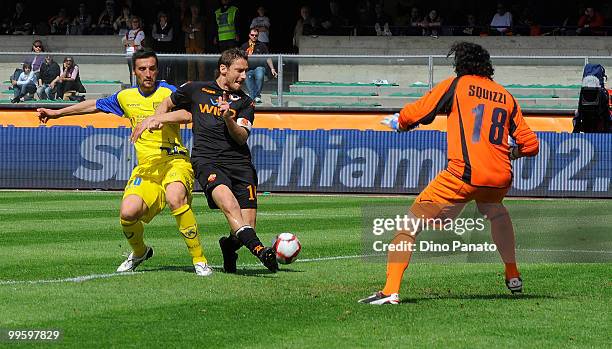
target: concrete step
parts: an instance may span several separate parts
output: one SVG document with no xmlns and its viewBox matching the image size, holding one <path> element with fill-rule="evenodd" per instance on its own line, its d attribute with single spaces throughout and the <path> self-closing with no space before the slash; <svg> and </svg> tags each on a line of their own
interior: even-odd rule
<svg viewBox="0 0 612 349">
<path fill-rule="evenodd" d="M 357 94 L 368 94 L 382 96 L 402 96 L 406 97 L 415 96 L 420 96 L 426 93 L 429 89 L 426 87 L 402 86 L 373 86 L 369 85 L 361 86 L 356 85 L 352 86 L 306 85 L 289 85 L 289 93 L 301 93 L 305 94 L 312 93 L 326 93 L 331 95 L 356 93 Z M 578 98 L 580 89 L 575 87 L 507 87 L 508 91 L 520 99 L 523 96 L 537 96 L 543 98 L 550 98 L 554 96 L 562 98 Z"/>
<path fill-rule="evenodd" d="M 373 96 L 323 96 L 301 95 L 283 95 L 284 104 L 291 106 L 339 106 L 372 107 L 401 108 L 407 103 L 416 101 L 418 97 Z M 577 108 L 578 98 L 516 98 L 522 108 Z M 277 104 L 277 96 L 271 96 L 271 104 Z"/>
</svg>

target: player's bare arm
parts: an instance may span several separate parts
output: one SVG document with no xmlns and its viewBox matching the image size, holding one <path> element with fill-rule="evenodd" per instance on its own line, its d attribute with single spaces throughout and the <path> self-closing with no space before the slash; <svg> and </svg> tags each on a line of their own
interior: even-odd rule
<svg viewBox="0 0 612 349">
<path fill-rule="evenodd" d="M 96 100 L 87 100 L 77 104 L 57 110 L 45 108 L 38 108 L 37 110 L 39 119 L 42 123 L 46 123 L 49 119 L 54 119 L 69 115 L 93 113 L 97 111 L 96 104 Z"/>
<path fill-rule="evenodd" d="M 146 118 L 141 122 L 135 126 L 130 137 L 131 142 L 135 143 L 144 131 L 147 130 L 149 131 L 161 129 L 164 125 L 169 124 L 186 124 L 192 122 L 192 115 L 190 112 L 181 109 L 167 113 L 159 114 L 154 115 Z"/>
<path fill-rule="evenodd" d="M 160 104 L 156 109 L 154 115 L 158 115 L 170 112 L 175 106 L 170 97 L 166 97 Z"/>
<path fill-rule="evenodd" d="M 232 111 L 228 102 L 226 93 L 224 92 L 222 97 L 218 97 L 218 105 L 222 114 L 225 123 L 232 138 L 236 142 L 241 145 L 246 143 L 249 133 L 246 129 L 238 125 L 235 119 L 235 112 Z"/>
</svg>

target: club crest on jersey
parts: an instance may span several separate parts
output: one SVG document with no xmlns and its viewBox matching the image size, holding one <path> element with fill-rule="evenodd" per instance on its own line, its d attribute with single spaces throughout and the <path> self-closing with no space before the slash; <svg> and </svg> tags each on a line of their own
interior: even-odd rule
<svg viewBox="0 0 612 349">
<path fill-rule="evenodd" d="M 210 183 L 214 182 L 216 178 L 217 175 L 215 173 L 211 173 L 213 174 L 210 174 L 207 180 Z"/>
</svg>

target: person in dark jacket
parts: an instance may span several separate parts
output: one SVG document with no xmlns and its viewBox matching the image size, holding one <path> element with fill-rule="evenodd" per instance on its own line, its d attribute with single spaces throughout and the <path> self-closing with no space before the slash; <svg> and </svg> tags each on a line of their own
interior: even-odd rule
<svg viewBox="0 0 612 349">
<path fill-rule="evenodd" d="M 255 60 L 249 60 L 249 69 L 246 74 L 246 82 L 250 97 L 254 99 L 255 103 L 262 103 L 261 92 L 263 86 L 265 71 L 265 66 L 257 63 Z M 241 46 L 241 50 L 245 51 L 249 57 L 254 54 L 267 54 L 269 53 L 267 45 L 259 41 L 258 40 L 259 33 L 258 29 L 254 28 L 250 30 L 249 36 L 249 40 Z M 270 69 L 272 75 L 276 78 L 278 75 L 270 58 L 265 61 Z"/>
<path fill-rule="evenodd" d="M 60 67 L 53 59 L 50 55 L 47 55 L 44 61 L 41 65 L 39 75 L 38 73 L 37 94 L 38 98 L 42 100 L 45 99 L 54 100 L 56 97 L 56 84 L 55 80 L 60 74 Z"/>
</svg>

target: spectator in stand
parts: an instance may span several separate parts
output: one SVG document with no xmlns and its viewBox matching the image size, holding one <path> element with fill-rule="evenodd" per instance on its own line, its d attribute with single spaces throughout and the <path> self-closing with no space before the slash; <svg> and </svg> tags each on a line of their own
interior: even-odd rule
<svg viewBox="0 0 612 349">
<path fill-rule="evenodd" d="M 26 11 L 25 6 L 22 1 L 15 4 L 15 11 L 10 17 L 6 18 L 2 25 L 2 29 L 3 33 L 11 35 L 30 35 L 32 32 L 32 22 L 30 14 Z"/>
<path fill-rule="evenodd" d="M 119 36 L 123 36 L 130 30 L 131 26 L 131 20 L 132 18 L 130 8 L 126 6 L 124 6 L 121 11 L 121 15 L 114 20 L 113 26 L 114 30 Z"/>
<path fill-rule="evenodd" d="M 299 40 L 302 35 L 312 35 L 316 33 L 318 26 L 316 18 L 312 17 L 308 6 L 302 6 L 300 9 L 300 17 L 296 23 L 294 30 L 293 45 L 295 48 L 299 48 Z"/>
<path fill-rule="evenodd" d="M 42 64 L 44 60 L 44 56 L 40 54 L 44 52 L 44 47 L 41 40 L 35 40 L 32 44 L 31 50 L 33 54 L 32 56 L 25 59 L 24 62 L 29 64 L 32 69 L 33 73 L 38 73 Z M 11 82 L 13 81 L 17 81 L 19 77 L 23 71 L 23 66 L 16 69 L 10 78 Z M 12 86 L 9 88 L 12 89 Z"/>
<path fill-rule="evenodd" d="M 375 4 L 374 9 L 375 15 L 374 19 L 374 23 L 375 31 L 377 36 L 391 36 L 392 34 L 390 30 L 390 26 L 392 25 L 391 17 L 384 12 L 383 4 L 379 2 Z"/>
<path fill-rule="evenodd" d="M 370 0 L 362 0 L 357 6 L 357 18 L 355 22 L 357 26 L 358 32 L 357 30 L 357 35 L 373 35 L 369 27 L 374 25 L 372 16 L 373 10 L 372 4 Z"/>
<path fill-rule="evenodd" d="M 470 13 L 466 15 L 466 21 L 465 25 L 455 30 L 454 35 L 461 36 L 479 36 L 482 28 L 477 24 L 476 18 L 474 14 Z"/>
<path fill-rule="evenodd" d="M 85 91 L 80 81 L 79 72 L 79 68 L 74 61 L 72 57 L 69 56 L 64 59 L 62 66 L 60 68 L 60 74 L 49 85 L 53 84 L 57 90 L 57 98 L 61 99 L 68 100 L 69 94 L 79 92 L 85 92 Z"/>
<path fill-rule="evenodd" d="M 436 9 L 432 9 L 424 19 L 421 24 L 422 28 L 423 28 L 422 33 L 423 36 L 431 36 L 436 38 L 440 35 L 442 31 L 442 19 L 438 13 Z"/>
<path fill-rule="evenodd" d="M 90 13 L 88 13 L 87 8 L 85 3 L 79 3 L 78 15 L 74 18 L 70 32 L 71 35 L 86 35 L 90 33 L 92 22 L 92 17 Z"/>
<path fill-rule="evenodd" d="M 42 64 L 38 76 L 38 80 L 37 95 L 39 100 L 46 100 L 44 99 L 53 100 L 56 98 L 56 79 L 60 74 L 60 67 L 53 59 L 50 55 L 47 55 L 44 62 Z"/>
<path fill-rule="evenodd" d="M 44 60 L 44 56 L 42 54 L 45 50 L 41 40 L 36 39 L 32 44 L 31 50 L 33 54 L 30 58 L 26 60 L 31 66 L 33 72 L 37 74 Z"/>
<path fill-rule="evenodd" d="M 262 103 L 261 94 L 266 70 L 264 65 L 258 65 L 257 62 L 250 61 L 249 65 L 249 69 L 246 73 L 246 83 L 249 95 L 257 104 Z M 241 46 L 241 50 L 245 51 L 249 57 L 254 54 L 267 54 L 269 53 L 267 45 L 265 43 L 258 41 L 259 31 L 255 28 L 251 28 L 249 35 L 249 40 Z M 275 79 L 278 75 L 274 67 L 272 60 L 269 58 L 265 60 L 273 76 Z"/>
<path fill-rule="evenodd" d="M 205 51 L 205 41 L 204 20 L 200 14 L 200 9 L 198 5 L 192 4 L 190 7 L 190 15 L 184 19 L 182 28 L 185 35 L 185 49 L 187 54 L 203 54 Z M 203 59 L 194 59 L 190 58 L 188 62 L 187 77 L 188 81 L 205 81 L 205 65 Z"/>
<path fill-rule="evenodd" d="M 164 12 L 159 12 L 157 18 L 158 16 L 158 21 L 154 25 L 152 29 L 152 37 L 154 40 L 153 47 L 155 52 L 160 53 L 169 53 L 173 52 L 173 42 L 174 34 L 172 25 L 169 24 L 168 19 L 168 15 Z"/>
<path fill-rule="evenodd" d="M 142 28 L 140 18 L 136 16 L 133 16 L 130 21 L 131 25 L 131 29 L 122 37 L 122 42 L 125 48 L 130 76 L 130 84 L 133 85 L 132 62 L 132 57 L 133 53 L 143 48 L 143 44 L 145 39 L 145 34 Z"/>
<path fill-rule="evenodd" d="M 562 23 L 561 27 L 555 29 L 554 32 L 559 32 L 559 35 L 568 36 L 572 36 L 576 35 L 576 25 L 580 19 L 584 15 L 586 8 L 584 3 L 579 2 L 572 7 L 572 12 L 565 17 Z"/>
<path fill-rule="evenodd" d="M 253 19 L 250 25 L 250 29 L 257 29 L 259 33 L 259 41 L 266 44 L 266 45 L 270 46 L 269 30 L 271 25 L 270 20 L 266 15 L 266 10 L 264 6 L 260 5 L 257 9 L 258 16 Z"/>
<path fill-rule="evenodd" d="M 173 25 L 173 30 L 175 38 L 176 52 L 185 53 L 185 34 L 182 29 L 182 26 L 185 20 L 185 18 L 190 16 L 190 11 L 187 0 L 175 0 L 175 5 L 172 10 L 170 23 Z"/>
<path fill-rule="evenodd" d="M 32 95 L 36 92 L 36 74 L 32 70 L 30 63 L 24 62 L 23 65 L 23 72 L 19 76 L 17 80 L 12 80 L 11 83 L 13 88 L 14 96 L 10 103 L 17 103 L 28 100 L 32 99 Z"/>
<path fill-rule="evenodd" d="M 595 11 L 594 7 L 586 7 L 585 11 L 583 16 L 581 16 L 578 22 L 578 27 L 576 31 L 577 35 L 587 36 L 592 35 L 604 35 L 605 33 L 601 28 L 604 24 L 604 18 L 599 12 Z"/>
<path fill-rule="evenodd" d="M 153 46 L 154 51 L 158 53 L 170 53 L 174 52 L 174 33 L 172 25 L 168 21 L 168 16 L 164 11 L 160 11 L 157 16 L 158 20 L 153 26 L 152 30 Z M 173 80 L 172 71 L 172 64 L 169 64 L 164 58 L 159 58 L 158 67 L 159 74 L 158 75 L 158 79 L 168 81 Z"/>
<path fill-rule="evenodd" d="M 340 9 L 340 5 L 337 1 L 333 0 L 329 2 L 329 15 L 322 20 L 320 25 L 322 29 L 322 34 L 329 35 L 351 35 L 350 31 L 346 28 L 349 24 L 348 19 L 341 15 Z"/>
<path fill-rule="evenodd" d="M 116 18 L 115 5 L 113 0 L 106 0 L 105 4 L 105 8 L 103 12 L 99 16 L 95 32 L 95 34 L 100 35 L 110 35 L 114 34 L 113 24 Z"/>
<path fill-rule="evenodd" d="M 217 34 L 214 38 L 214 44 L 217 45 L 219 52 L 223 52 L 228 49 L 234 48 L 239 45 L 239 38 L 237 25 L 240 23 L 239 16 L 239 12 L 236 6 L 231 5 L 231 0 L 221 0 L 221 7 L 215 11 L 215 15 Z"/>
<path fill-rule="evenodd" d="M 414 36 L 422 35 L 422 28 L 421 26 L 423 19 L 421 16 L 420 11 L 418 7 L 412 7 L 411 10 L 409 20 L 409 29 L 407 33 L 407 35 Z"/>
<path fill-rule="evenodd" d="M 516 35 L 531 36 L 542 36 L 541 27 L 535 19 L 533 8 L 526 7 L 522 9 L 521 14 L 519 18 L 516 22 L 515 28 L 514 30 Z"/>
<path fill-rule="evenodd" d="M 48 22 L 51 34 L 60 35 L 64 35 L 70 32 L 67 30 L 69 29 L 70 19 L 67 14 L 66 8 L 60 8 L 57 14 L 49 19 Z"/>
<path fill-rule="evenodd" d="M 502 2 L 497 3 L 497 8 L 496 12 L 491 21 L 490 25 L 492 30 L 490 31 L 494 34 L 501 35 L 506 35 L 511 34 L 511 31 L 513 23 L 513 19 L 512 14 L 508 11 Z"/>
</svg>

